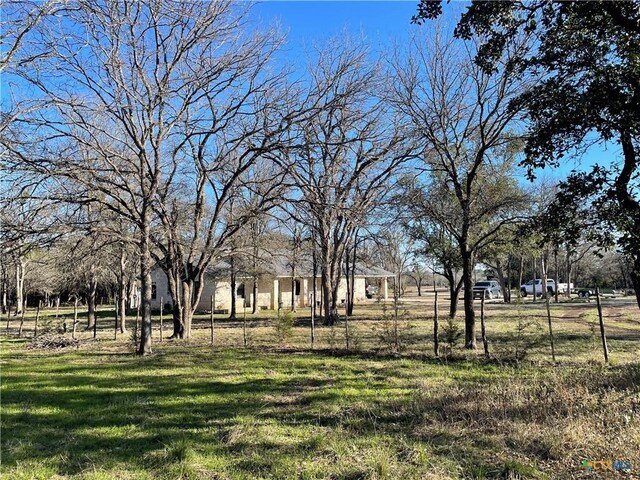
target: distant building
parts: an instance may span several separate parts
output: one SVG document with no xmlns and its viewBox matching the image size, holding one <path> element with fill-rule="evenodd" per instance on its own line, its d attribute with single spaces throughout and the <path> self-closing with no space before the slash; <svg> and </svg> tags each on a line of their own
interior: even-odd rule
<svg viewBox="0 0 640 480">
<path fill-rule="evenodd" d="M 254 278 L 245 272 L 237 272 L 236 277 L 236 304 L 238 309 L 252 307 L 255 300 L 258 309 L 277 309 L 279 304 L 286 308 L 291 306 L 293 286 L 296 307 L 310 307 L 313 301 L 313 274 L 309 262 L 301 262 L 296 268 L 295 282 L 292 278 L 292 269 L 286 261 L 275 259 L 265 270 L 269 272 L 259 275 L 257 279 L 257 294 L 254 300 Z M 219 263 L 205 274 L 204 286 L 197 310 L 211 311 L 211 297 L 215 296 L 215 310 L 229 310 L 231 306 L 231 284 L 228 264 Z M 367 286 L 373 284 L 383 300 L 388 300 L 388 277 L 395 275 L 380 268 L 356 264 L 355 273 L 354 304 L 366 302 Z M 159 267 L 152 270 L 152 308 L 159 308 L 161 301 L 168 305 L 172 303 L 167 277 Z M 347 292 L 346 278 L 343 272 L 338 291 L 339 303 L 345 303 Z M 316 277 L 316 301 L 321 302 L 321 277 L 319 273 Z"/>
</svg>

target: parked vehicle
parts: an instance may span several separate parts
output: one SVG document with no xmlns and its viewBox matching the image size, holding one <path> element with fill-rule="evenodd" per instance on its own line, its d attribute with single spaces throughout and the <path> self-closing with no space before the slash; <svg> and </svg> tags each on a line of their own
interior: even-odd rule
<svg viewBox="0 0 640 480">
<path fill-rule="evenodd" d="M 543 283 L 542 279 L 537 279 L 533 280 L 529 280 L 526 284 L 521 285 L 520 289 L 522 298 L 528 295 L 534 295 L 534 289 L 536 296 L 542 296 L 544 292 Z M 550 294 L 555 294 L 556 289 L 556 285 L 554 279 L 547 279 L 547 286 L 546 291 Z"/>
<path fill-rule="evenodd" d="M 366 298 L 370 299 L 374 298 L 377 294 L 377 288 L 374 286 L 370 284 L 367 284 L 365 292 Z"/>
<path fill-rule="evenodd" d="M 579 288 L 577 291 L 578 296 L 582 298 L 588 298 L 592 296 L 595 296 L 595 289 L 583 288 Z"/>
<path fill-rule="evenodd" d="M 559 282 L 557 287 L 559 293 L 565 293 L 568 291 L 573 291 L 574 287 L 574 284 L 572 283 L 568 284 Z"/>
<path fill-rule="evenodd" d="M 480 298 L 491 299 L 496 298 L 502 295 L 502 290 L 500 285 L 498 281 L 492 280 L 488 280 L 475 283 L 473 290 L 473 298 Z"/>
</svg>

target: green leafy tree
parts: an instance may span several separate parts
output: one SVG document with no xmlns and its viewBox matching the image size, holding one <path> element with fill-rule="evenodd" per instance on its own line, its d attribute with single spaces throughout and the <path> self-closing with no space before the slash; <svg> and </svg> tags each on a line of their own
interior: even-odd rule
<svg viewBox="0 0 640 480">
<path fill-rule="evenodd" d="M 468 39 L 480 36 L 483 40 L 477 52 L 476 63 L 486 71 L 493 71 L 511 39 L 525 33 L 537 37 L 536 47 L 520 51 L 518 57 L 513 59 L 514 68 L 538 73 L 543 80 L 525 90 L 511 102 L 511 108 L 526 111 L 529 122 L 525 163 L 531 168 L 560 165 L 567 154 L 594 142 L 614 142 L 620 146 L 620 154 L 610 165 L 596 165 L 590 171 L 571 174 L 560 190 L 575 203 L 569 205 L 580 215 L 596 218 L 601 234 L 615 242 L 631 258 L 633 265 L 630 275 L 640 307 L 640 6 L 639 0 L 620 2 L 599 1 L 587 2 L 553 2 L 546 0 L 536 0 L 532 2 L 473 2 L 460 19 L 456 31 L 457 36 Z M 414 20 L 419 23 L 442 14 L 442 2 L 422 0 Z"/>
</svg>

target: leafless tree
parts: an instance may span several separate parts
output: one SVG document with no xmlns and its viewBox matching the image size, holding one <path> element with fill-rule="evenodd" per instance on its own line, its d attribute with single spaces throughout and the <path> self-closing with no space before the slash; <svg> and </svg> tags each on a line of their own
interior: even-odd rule
<svg viewBox="0 0 640 480">
<path fill-rule="evenodd" d="M 402 124 L 378 96 L 382 78 L 377 64 L 369 60 L 369 53 L 363 44 L 343 40 L 330 43 L 316 52 L 317 60 L 309 69 L 310 87 L 302 105 L 316 105 L 319 113 L 293 125 L 292 146 L 285 159 L 297 193 L 292 199 L 294 209 L 311 232 L 317 243 L 317 255 L 320 268 L 324 316 L 326 322 L 333 323 L 338 317 L 338 289 L 343 270 L 345 250 L 358 226 L 384 194 L 389 191 L 391 180 L 398 167 L 409 158 L 412 148 Z"/>
<path fill-rule="evenodd" d="M 138 354 L 151 353 L 151 273 L 154 249 L 160 244 L 177 253 L 177 246 L 187 237 L 187 252 L 172 259 L 185 265 L 180 273 L 187 273 L 181 294 L 192 305 L 192 289 L 208 263 L 232 231 L 217 236 L 219 213 L 225 209 L 225 201 L 244 172 L 271 146 L 272 128 L 286 129 L 287 122 L 275 114 L 274 107 L 285 104 L 274 96 L 280 76 L 265 73 L 270 56 L 280 40 L 271 34 L 246 33 L 243 24 L 247 8 L 229 1 L 123 2 L 98 3 L 78 0 L 67 10 L 64 22 L 49 25 L 40 40 L 49 48 L 47 55 L 34 61 L 28 68 L 16 67 L 16 73 L 40 90 L 49 108 L 39 110 L 29 119 L 45 147 L 38 158 L 11 144 L 12 154 L 20 157 L 22 164 L 76 184 L 73 201 L 99 203 L 127 224 L 123 234 L 118 221 L 113 224 L 111 233 L 125 242 L 134 242 L 138 247 L 142 296 L 142 326 Z M 192 230 L 168 242 L 155 242 L 172 234 L 173 200 L 188 212 Z M 188 185 L 195 186 L 195 193 L 181 198 Z M 210 192 L 215 201 L 204 198 L 204 192 Z"/>
<path fill-rule="evenodd" d="M 393 66 L 394 82 L 391 95 L 397 107 L 413 124 L 416 137 L 421 140 L 424 150 L 424 166 L 431 178 L 429 182 L 438 183 L 446 190 L 450 191 L 455 222 L 443 224 L 457 242 L 462 261 L 465 320 L 465 343 L 468 348 L 476 348 L 475 317 L 472 292 L 473 281 L 472 276 L 476 254 L 479 248 L 497 234 L 502 227 L 513 220 L 513 215 L 505 213 L 512 209 L 513 199 L 503 193 L 503 186 L 495 185 L 489 190 L 490 181 L 480 185 L 480 179 L 508 178 L 501 174 L 513 159 L 517 143 L 509 129 L 514 128 L 517 112 L 509 108 L 509 101 L 522 90 L 526 81 L 512 67 L 509 56 L 521 48 L 523 44 L 509 46 L 502 61 L 491 75 L 486 73 L 474 63 L 473 45 L 455 40 L 442 41 L 440 35 L 435 35 L 433 42 L 421 37 L 412 38 L 407 55 L 398 55 Z"/>
</svg>

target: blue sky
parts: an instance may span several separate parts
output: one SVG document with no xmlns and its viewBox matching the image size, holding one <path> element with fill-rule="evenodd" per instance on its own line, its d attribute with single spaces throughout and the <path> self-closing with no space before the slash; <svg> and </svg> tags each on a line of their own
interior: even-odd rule
<svg viewBox="0 0 640 480">
<path fill-rule="evenodd" d="M 430 28 L 429 23 L 423 27 L 411 24 L 411 17 L 416 13 L 418 0 L 410 1 L 265 1 L 255 4 L 252 10 L 252 16 L 258 24 L 267 25 L 276 24 L 287 34 L 288 44 L 282 55 L 295 61 L 290 63 L 301 65 L 300 59 L 315 42 L 323 43 L 329 38 L 342 35 L 346 33 L 356 37 L 363 36 L 370 42 L 374 50 L 386 51 L 393 43 L 403 44 L 411 34 L 421 28 Z M 576 168 L 586 169 L 595 163 L 608 164 L 616 157 L 620 155 L 620 148 L 614 144 L 607 148 L 597 145 L 589 149 L 584 156 L 567 160 L 560 169 L 552 170 L 548 169 L 540 174 L 548 179 L 565 177 L 569 171 Z M 444 23 L 453 27 L 467 3 L 461 2 L 453 2 L 445 5 Z M 0 97 L 4 101 L 8 92 L 6 88 L 0 88 Z"/>
<path fill-rule="evenodd" d="M 375 49 L 385 47 L 396 42 L 401 43 L 420 27 L 411 24 L 411 17 L 416 13 L 418 1 L 264 1 L 255 5 L 254 12 L 264 24 L 277 23 L 288 36 L 287 55 L 293 56 L 304 55 L 305 48 L 313 45 L 314 41 L 322 41 L 345 32 L 358 36 L 363 35 L 370 41 Z M 614 144 L 608 146 L 596 145 L 588 149 L 584 155 L 567 159 L 560 168 L 540 170 L 539 175 L 548 179 L 563 178 L 573 169 L 585 170 L 596 163 L 607 165 L 620 153 L 619 147 Z M 445 6 L 444 22 L 453 26 L 465 6 L 465 2 L 454 2 Z"/>
</svg>

